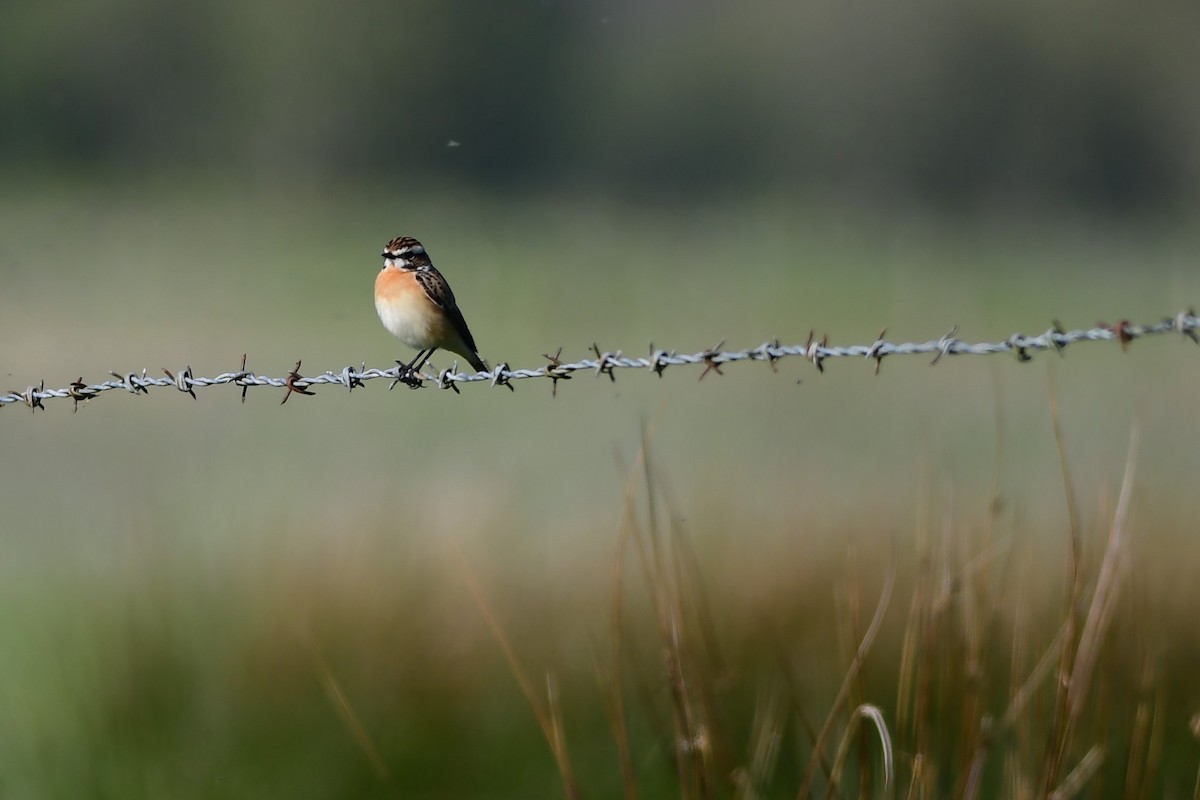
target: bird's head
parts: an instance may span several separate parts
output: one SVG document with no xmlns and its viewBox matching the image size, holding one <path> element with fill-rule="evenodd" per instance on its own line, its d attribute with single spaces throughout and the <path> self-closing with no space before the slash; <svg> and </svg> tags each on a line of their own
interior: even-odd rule
<svg viewBox="0 0 1200 800">
<path fill-rule="evenodd" d="M 393 264 L 396 268 L 408 270 L 416 269 L 432 264 L 423 245 L 413 237 L 404 236 L 395 238 L 388 242 L 382 254 L 385 268 Z"/>
</svg>

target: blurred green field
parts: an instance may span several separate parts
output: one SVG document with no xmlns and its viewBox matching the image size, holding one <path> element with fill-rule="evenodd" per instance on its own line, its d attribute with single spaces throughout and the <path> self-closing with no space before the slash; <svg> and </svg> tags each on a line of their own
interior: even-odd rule
<svg viewBox="0 0 1200 800">
<path fill-rule="evenodd" d="M 689 641 L 691 673 L 714 699 L 704 759 L 715 795 L 795 797 L 813 750 L 804 724 L 824 721 L 895 556 L 897 583 L 882 630 L 852 697 L 881 707 L 896 743 L 898 785 L 884 792 L 874 738 L 852 748 L 841 796 L 866 775 L 876 796 L 960 796 L 981 714 L 999 718 L 1064 621 L 1069 525 L 1048 404 L 1047 375 L 1054 373 L 1084 536 L 1085 589 L 1093 586 L 1135 422 L 1142 432 L 1123 591 L 1063 777 L 1098 742 L 1106 755 L 1084 796 L 1188 796 L 1200 758 L 1188 721 L 1200 710 L 1195 476 L 1200 349 L 1166 337 L 1131 345 L 1081 344 L 1061 359 L 888 360 L 877 378 L 870 364 L 735 365 L 698 383 L 695 369 L 572 381 L 500 391 L 325 390 L 278 405 L 281 392 L 208 389 L 199 397 L 106 395 L 71 414 L 67 403 L 0 411 L 0 603 L 0 797 L 531 797 L 563 792 L 555 762 L 453 553 L 460 550 L 540 693 L 554 676 L 572 763 L 584 796 L 611 796 L 623 790 L 617 744 L 606 714 L 614 560 L 629 480 L 648 429 L 657 489 L 635 491 L 640 530 L 679 531 L 696 554 L 680 603 L 694 635 L 711 623 L 716 648 Z M 970 341 L 1127 318 L 1148 323 L 1200 299 L 1195 233 L 1016 219 L 958 229 L 916 215 L 885 218 L 764 198 L 755 204 L 622 207 L 577 196 L 513 198 L 466 192 L 399 194 L 383 185 L 210 183 L 164 178 L 144 183 L 8 184 L 0 195 L 0 377 L 10 389 L 190 364 L 198 375 L 248 367 L 279 376 L 301 357 L 307 373 L 410 356 L 377 322 L 370 294 L 381 245 L 394 234 L 418 235 L 453 285 L 486 359 L 534 367 L 558 347 L 579 358 L 593 342 L 626 352 L 804 341 L 812 328 L 835 343 L 933 339 L 955 326 Z M 631 543 L 626 545 L 623 679 L 631 761 L 642 797 L 704 794 L 678 780 L 662 641 Z M 993 742 L 980 796 L 1036 796 L 1054 708 L 1050 674 L 1017 724 Z M 920 723 L 898 697 L 915 607 L 929 609 L 926 677 L 942 690 Z M 756 730 L 781 736 L 774 769 L 751 770 Z M 1141 778 L 1126 751 L 1148 755 Z"/>
</svg>

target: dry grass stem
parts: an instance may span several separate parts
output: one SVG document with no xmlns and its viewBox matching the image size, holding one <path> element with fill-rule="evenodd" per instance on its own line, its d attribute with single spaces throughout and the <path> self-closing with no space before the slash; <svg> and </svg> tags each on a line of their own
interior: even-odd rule
<svg viewBox="0 0 1200 800">
<path fill-rule="evenodd" d="M 327 662 L 314 647 L 311 651 L 315 666 L 323 688 L 343 723 L 351 734 L 359 747 L 367 757 L 379 779 L 390 782 L 391 775 L 383 758 L 342 689 Z"/>
<path fill-rule="evenodd" d="M 1103 763 L 1105 754 L 1103 747 L 1095 745 L 1087 753 L 1070 773 L 1060 786 L 1051 791 L 1048 795 L 1048 800 L 1067 800 L 1077 795 L 1088 781 L 1094 776 Z"/>
<path fill-rule="evenodd" d="M 1082 549 L 1080 523 L 1062 425 L 1053 369 L 1051 364 L 1046 371 L 1051 420 L 1058 452 L 1069 524 L 1068 586 L 1065 601 L 1066 635 L 1060 656 L 1055 707 L 1050 745 L 1043 782 L 1044 792 L 1048 794 L 1058 782 L 1068 742 L 1070 680 L 1076 658 L 1079 604 L 1083 589 L 1081 567 Z"/>
<path fill-rule="evenodd" d="M 830 783 L 835 792 L 840 783 L 841 776 L 852 740 L 858 732 L 860 719 L 868 719 L 873 723 L 878 735 L 883 762 L 884 780 L 884 790 L 890 792 L 894 777 L 894 755 L 892 741 L 881 709 L 876 705 L 864 704 L 857 707 L 851 715 L 835 756 Z"/>
<path fill-rule="evenodd" d="M 797 795 L 798 800 L 809 797 L 824 747 L 832 731 L 840 710 L 856 680 L 864 660 L 878 633 L 885 613 L 889 605 L 895 579 L 896 565 L 894 556 L 891 561 L 874 615 L 861 641 L 854 658 L 848 668 L 840 688 L 831 706 L 830 711 L 817 738 L 801 787 Z"/>
<path fill-rule="evenodd" d="M 500 646 L 505 659 L 539 725 L 555 759 L 568 799 L 578 800 L 581 796 L 568 755 L 564 738 L 561 734 L 561 727 L 554 714 L 543 706 L 526 671 L 516 655 L 511 643 L 496 619 L 492 610 L 473 571 L 468 564 L 456 540 L 451 539 L 456 563 L 477 606 Z M 551 693 L 551 703 L 555 702 Z"/>
</svg>

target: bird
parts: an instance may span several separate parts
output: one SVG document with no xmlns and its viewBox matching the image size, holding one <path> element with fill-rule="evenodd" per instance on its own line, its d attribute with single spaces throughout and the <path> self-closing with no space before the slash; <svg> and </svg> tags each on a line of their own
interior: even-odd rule
<svg viewBox="0 0 1200 800">
<path fill-rule="evenodd" d="M 476 371 L 489 371 L 487 364 L 479 355 L 477 346 L 448 282 L 434 266 L 424 246 L 414 237 L 402 236 L 390 239 L 383 251 L 383 266 L 376 278 L 374 292 L 376 311 L 384 327 L 405 344 L 417 350 L 417 355 L 408 364 L 398 361 L 401 380 L 415 387 L 421 381 L 415 375 L 438 348 L 461 355 Z"/>
</svg>

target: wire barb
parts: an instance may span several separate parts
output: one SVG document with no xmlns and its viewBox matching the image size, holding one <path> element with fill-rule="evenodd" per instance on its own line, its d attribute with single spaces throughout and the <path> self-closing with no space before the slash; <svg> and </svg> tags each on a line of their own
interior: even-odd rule
<svg viewBox="0 0 1200 800">
<path fill-rule="evenodd" d="M 149 394 L 145 381 L 147 372 L 143 369 L 142 376 L 142 382 L 138 382 L 139 380 L 133 372 L 123 376 L 115 372 L 109 373 L 120 382 L 119 386 L 134 394 L 142 393 Z"/>
<path fill-rule="evenodd" d="M 956 336 L 959 327 L 956 324 L 952 329 L 939 340 L 937 354 L 932 361 L 930 365 L 937 365 L 943 358 L 957 353 L 957 346 L 963 344 Z"/>
<path fill-rule="evenodd" d="M 447 369 L 440 372 L 436 380 L 436 388 L 453 390 L 454 393 L 461 394 L 460 390 L 458 389 L 457 384 L 450 379 L 456 373 L 451 369 Z M 457 367 L 457 361 L 454 366 Z"/>
<path fill-rule="evenodd" d="M 720 368 L 720 362 L 718 359 L 722 356 L 721 349 L 725 345 L 725 340 L 721 340 L 718 344 L 700 354 L 705 366 L 697 381 L 703 380 L 706 375 L 710 372 L 714 372 L 719 375 L 724 375 Z"/>
<path fill-rule="evenodd" d="M 824 370 L 823 363 L 826 357 L 825 353 L 828 351 L 828 337 L 827 333 L 819 343 L 815 341 L 815 335 L 814 330 L 810 329 L 805 355 L 816 367 L 819 373 L 823 374 Z"/>
<path fill-rule="evenodd" d="M 610 378 L 610 382 L 615 383 L 615 376 L 613 369 L 621 355 L 619 350 L 615 355 L 607 352 L 601 353 L 597 344 L 593 341 L 592 348 L 597 357 L 597 363 L 595 367 L 597 375 L 606 375 Z"/>
<path fill-rule="evenodd" d="M 1065 347 L 1068 342 L 1066 338 L 1066 331 L 1060 322 L 1056 319 L 1052 319 L 1052 326 L 1044 336 L 1048 337 L 1055 350 L 1060 357 L 1063 356 Z"/>
<path fill-rule="evenodd" d="M 875 360 L 874 376 L 878 376 L 880 372 L 883 358 L 889 353 L 884 352 L 884 346 L 888 344 L 884 339 L 887 328 L 883 327 L 880 331 L 875 342 L 869 347 L 867 352 L 864 354 L 866 358 Z"/>
<path fill-rule="evenodd" d="M 1194 309 L 1189 308 L 1180 312 L 1171 321 L 1173 330 L 1195 343 L 1200 344 L 1200 337 L 1198 337 L 1194 324 L 1189 327 L 1189 320 L 1194 323 L 1196 316 Z"/>
<path fill-rule="evenodd" d="M 67 390 L 69 396 L 73 401 L 72 414 L 77 412 L 80 401 L 85 403 L 100 392 L 88 386 L 83 380 L 81 375 L 76 381 L 72 382 Z"/>
<path fill-rule="evenodd" d="M 31 385 L 23 392 L 19 396 L 26 406 L 30 408 L 33 414 L 39 409 L 45 410 L 43 393 L 45 388 L 45 382 L 43 378 L 39 385 L 35 386 Z"/>
<path fill-rule="evenodd" d="M 88 385 L 81 376 L 64 388 L 46 389 L 44 381 L 20 391 L 0 392 L 0 407 L 22 404 L 34 411 L 46 408 L 44 401 L 51 399 L 71 399 L 73 411 L 102 393 L 122 389 L 134 394 L 149 394 L 150 388 L 169 387 L 196 397 L 196 390 L 229 383 L 239 388 L 243 404 L 250 387 L 267 386 L 286 389 L 281 405 L 293 394 L 312 395 L 318 385 L 339 385 L 351 392 L 373 379 L 391 379 L 393 388 L 400 381 L 416 389 L 428 385 L 457 392 L 462 383 L 485 383 L 514 390 L 515 381 L 541 378 L 550 380 L 554 397 L 560 380 L 570 380 L 575 372 L 590 371 L 614 381 L 616 369 L 644 369 L 661 377 L 667 367 L 687 365 L 702 366 L 700 378 L 736 361 L 765 361 L 774 371 L 784 358 L 800 357 L 811 362 L 823 373 L 825 360 L 836 358 L 864 358 L 875 361 L 875 374 L 879 373 L 883 358 L 895 355 L 932 355 L 934 365 L 950 356 L 1007 354 L 1024 363 L 1043 350 L 1062 354 L 1068 346 L 1081 342 L 1116 342 L 1125 350 L 1135 338 L 1174 333 L 1200 344 L 1200 321 L 1191 307 L 1152 325 L 1137 325 L 1124 318 L 1112 325 L 1102 323 L 1092 329 L 1066 330 L 1056 319 L 1046 332 L 1038 336 L 1014 334 L 1003 341 L 970 343 L 957 338 L 957 326 L 937 340 L 897 343 L 886 340 L 884 328 L 870 345 L 830 346 L 827 334 L 818 341 L 813 330 L 804 344 L 782 345 L 778 339 L 744 350 L 723 351 L 724 342 L 696 353 L 684 354 L 650 345 L 648 355 L 636 358 L 602 350 L 594 342 L 590 348 L 595 357 L 564 363 L 561 346 L 554 354 L 542 354 L 548 363 L 532 369 L 513 369 L 505 362 L 488 371 L 459 373 L 457 364 L 433 377 L 408 371 L 402 362 L 389 369 L 349 367 L 304 378 L 300 373 L 300 360 L 284 377 L 259 376 L 246 369 L 247 355 L 243 354 L 239 370 L 210 377 L 196 377 L 189 365 L 177 374 L 164 368 L 165 377 L 150 376 L 147 371 L 109 374 L 114 379 Z"/>
<path fill-rule="evenodd" d="M 1109 325 L 1102 322 L 1098 324 L 1098 327 L 1112 332 L 1119 342 L 1123 352 L 1127 352 L 1129 343 L 1138 335 L 1136 330 L 1132 329 L 1131 323 L 1126 318 L 1118 321 L 1115 325 Z"/>
<path fill-rule="evenodd" d="M 559 380 L 569 380 L 573 377 L 562 370 L 563 364 L 561 360 L 562 346 L 559 346 L 554 355 L 544 353 L 541 355 L 549 361 L 548 367 L 543 368 L 546 372 L 546 376 L 550 378 L 552 382 L 552 398 L 556 398 L 557 386 Z"/>
<path fill-rule="evenodd" d="M 360 376 L 367 369 L 364 361 L 360 369 L 357 373 L 352 366 L 346 366 L 338 375 L 340 381 L 351 393 L 354 388 L 366 387 Z"/>
<path fill-rule="evenodd" d="M 241 387 L 241 402 L 245 404 L 246 394 L 249 387 L 254 384 L 247 380 L 252 374 L 246 370 L 247 354 L 244 353 L 241 360 L 240 370 L 231 376 L 231 381 Z"/>
<path fill-rule="evenodd" d="M 190 365 L 179 373 L 178 377 L 169 370 L 163 367 L 163 371 L 174 384 L 179 391 L 189 394 L 193 400 L 197 399 L 196 395 L 192 387 L 193 375 Z"/>
<path fill-rule="evenodd" d="M 511 392 L 515 392 L 515 388 L 511 383 L 508 377 L 510 371 L 508 363 L 501 362 L 496 365 L 490 373 L 492 377 L 491 384 L 492 387 L 502 386 L 508 388 Z"/>
<path fill-rule="evenodd" d="M 1015 333 L 1006 342 L 1011 349 L 1016 358 L 1019 363 L 1023 363 L 1031 361 L 1032 357 L 1023 343 L 1025 337 L 1021 334 Z"/>
<path fill-rule="evenodd" d="M 672 355 L 663 350 L 655 348 L 652 341 L 649 345 L 650 357 L 650 368 L 660 379 L 665 371 L 669 363 L 665 360 L 667 356 Z M 561 347 L 558 352 L 561 353 Z"/>
<path fill-rule="evenodd" d="M 285 404 L 292 394 L 312 395 L 316 393 L 300 383 L 308 381 L 298 371 L 302 362 L 298 359 L 293 370 L 289 372 L 285 380 L 284 384 L 287 390 L 282 400 L 280 405 Z"/>
<path fill-rule="evenodd" d="M 777 361 L 781 357 L 775 353 L 781 348 L 781 342 L 778 337 L 771 341 L 765 342 L 755 349 L 748 352 L 752 359 L 759 360 L 765 360 L 773 373 L 778 373 Z"/>
</svg>

